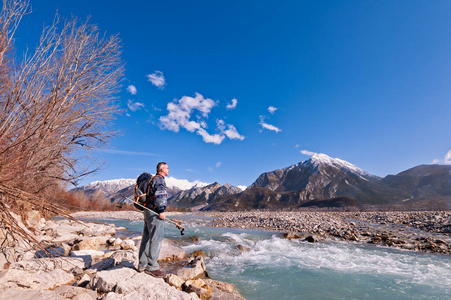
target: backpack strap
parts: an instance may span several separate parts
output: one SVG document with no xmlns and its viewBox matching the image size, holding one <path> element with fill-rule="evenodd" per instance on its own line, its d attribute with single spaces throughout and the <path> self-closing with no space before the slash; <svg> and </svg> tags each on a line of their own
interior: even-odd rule
<svg viewBox="0 0 451 300">
<path fill-rule="evenodd" d="M 159 177 L 163 177 L 162 175 L 156 174 L 154 175 L 153 175 L 149 181 L 147 188 L 147 190 L 145 194 L 144 194 L 140 196 L 146 195 L 144 196 L 149 196 L 150 192 L 150 188 L 152 180 L 156 177 L 159 176 Z M 151 199 L 155 198 L 155 195 L 151 196 L 153 197 L 148 198 L 146 202 L 142 205 L 146 206 L 147 206 L 147 205 Z"/>
</svg>

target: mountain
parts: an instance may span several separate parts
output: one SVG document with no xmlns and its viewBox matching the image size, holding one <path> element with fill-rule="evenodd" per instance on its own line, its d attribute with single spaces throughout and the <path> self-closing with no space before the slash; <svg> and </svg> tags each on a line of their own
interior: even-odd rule
<svg viewBox="0 0 451 300">
<path fill-rule="evenodd" d="M 444 198 L 451 197 L 451 165 L 419 165 L 395 175 L 389 175 L 382 179 L 382 182 L 393 188 L 404 190 L 411 194 L 411 199 L 421 200 L 442 197 Z"/>
<path fill-rule="evenodd" d="M 168 204 L 175 207 L 188 208 L 196 210 L 207 205 L 210 200 L 223 196 L 236 194 L 243 191 L 243 186 L 236 187 L 229 184 L 221 185 L 217 182 L 210 184 L 198 181 L 190 182 L 186 180 L 177 179 L 172 177 L 166 177 L 166 181 L 168 197 Z M 85 186 L 77 187 L 71 191 L 83 191 L 86 195 L 90 196 L 99 191 L 104 197 L 112 202 L 120 202 L 126 197 L 133 197 L 134 191 L 134 185 L 137 179 L 115 179 L 117 180 L 95 181 Z"/>
<path fill-rule="evenodd" d="M 211 201 L 219 197 L 229 195 L 235 195 L 242 192 L 242 189 L 238 187 L 232 186 L 230 184 L 226 184 L 222 186 L 216 182 L 215 183 L 208 185 L 204 187 L 195 187 L 191 189 L 182 191 L 178 193 L 171 197 L 168 201 L 171 206 L 183 208 L 190 208 L 196 210 L 205 206 Z"/>
<path fill-rule="evenodd" d="M 113 202 L 117 202 L 122 200 L 123 196 L 128 197 L 134 196 L 133 195 L 134 184 L 136 183 L 136 179 L 113 179 L 115 180 L 97 181 L 93 182 L 85 186 L 81 186 L 73 189 L 70 191 L 83 191 L 86 195 L 91 196 L 95 193 L 98 192 L 102 193 L 103 196 Z M 209 185 L 208 183 L 204 183 L 199 181 L 190 182 L 187 180 L 182 179 L 178 179 L 168 176 L 166 179 L 166 184 L 168 188 L 168 196 L 170 197 L 180 192 L 181 191 L 193 188 L 202 187 Z"/>
<path fill-rule="evenodd" d="M 380 206 L 393 205 L 408 205 L 412 202 L 424 206 L 436 207 L 441 203 L 451 206 L 451 166 L 430 165 L 418 166 L 395 175 L 390 175 L 384 178 L 370 174 L 350 163 L 337 158 L 332 158 L 324 154 L 315 154 L 309 159 L 288 167 L 261 174 L 252 185 L 240 194 L 213 198 L 203 210 L 217 210 L 221 211 L 232 210 L 265 209 L 273 210 L 306 207 L 353 207 L 360 210 L 363 205 L 376 205 Z"/>
<path fill-rule="evenodd" d="M 380 178 L 364 171 L 352 164 L 343 160 L 336 158 L 332 158 L 324 154 L 315 154 L 309 159 L 286 168 L 264 173 L 260 175 L 257 179 L 250 187 L 260 187 L 267 188 L 275 192 L 280 193 L 288 191 L 295 191 L 299 192 L 299 203 L 310 200 L 329 199 L 340 197 L 349 197 L 357 200 L 362 204 L 385 204 L 395 201 L 405 199 L 408 194 L 386 185 L 382 183 Z"/>
</svg>

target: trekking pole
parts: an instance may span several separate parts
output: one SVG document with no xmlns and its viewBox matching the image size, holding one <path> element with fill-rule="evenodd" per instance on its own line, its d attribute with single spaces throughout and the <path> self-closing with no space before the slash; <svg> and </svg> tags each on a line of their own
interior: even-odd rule
<svg viewBox="0 0 451 300">
<path fill-rule="evenodd" d="M 174 224 L 180 231 L 181 229 L 181 235 L 185 235 L 184 234 L 185 227 L 184 227 L 180 225 L 182 221 L 180 220 L 170 219 L 166 219 L 168 222 Z M 160 215 L 158 213 L 152 210 L 137 202 L 124 196 L 125 195 L 119 194 L 124 198 L 122 199 L 130 201 L 134 204 L 138 205 L 143 208 L 156 215 Z M 119 202 L 122 203 L 123 203 L 123 201 Z M 121 206 L 120 208 L 122 208 Z"/>
</svg>

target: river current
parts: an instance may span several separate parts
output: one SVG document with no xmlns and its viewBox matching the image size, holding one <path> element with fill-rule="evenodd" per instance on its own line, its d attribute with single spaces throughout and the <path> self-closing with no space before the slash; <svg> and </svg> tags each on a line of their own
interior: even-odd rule
<svg viewBox="0 0 451 300">
<path fill-rule="evenodd" d="M 268 232 L 248 229 L 207 227 L 208 218 L 187 214 L 180 217 L 186 227 L 185 236 L 201 236 L 201 243 L 184 247 L 187 253 L 201 249 L 206 253 L 205 263 L 212 279 L 220 280 L 234 284 L 241 294 L 247 299 L 406 299 L 451 299 L 451 256 L 421 253 L 370 245 L 347 242 L 330 242 L 310 243 L 298 240 L 283 239 L 281 233 Z M 141 233 L 144 221 L 134 221 L 107 219 L 102 221 L 129 228 L 125 235 L 136 235 Z M 180 232 L 170 223 L 165 224 L 165 234 L 167 238 L 180 238 Z"/>
</svg>

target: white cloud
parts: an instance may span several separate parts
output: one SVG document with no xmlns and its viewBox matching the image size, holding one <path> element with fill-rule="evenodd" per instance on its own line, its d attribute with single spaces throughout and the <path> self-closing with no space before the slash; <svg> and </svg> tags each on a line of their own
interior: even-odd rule
<svg viewBox="0 0 451 300">
<path fill-rule="evenodd" d="M 260 122 L 259 124 L 263 127 L 261 128 L 266 129 L 271 131 L 275 131 L 277 133 L 283 130 L 281 130 L 281 129 L 275 126 L 264 122 L 264 118 L 265 119 L 263 116 L 260 116 Z"/>
<path fill-rule="evenodd" d="M 198 136 L 199 135 L 202 136 L 204 142 L 206 143 L 210 143 L 217 144 L 217 145 L 221 144 L 225 137 L 224 135 L 216 134 L 211 135 L 204 129 L 202 128 L 197 131 Z"/>
<path fill-rule="evenodd" d="M 164 76 L 162 72 L 160 71 L 155 71 L 154 73 L 146 75 L 147 79 L 155 86 L 161 89 L 164 89 L 164 87 L 166 84 Z"/>
<path fill-rule="evenodd" d="M 434 159 L 432 162 L 432 164 L 439 164 L 440 163 L 440 159 Z"/>
<path fill-rule="evenodd" d="M 270 107 L 269 105 L 268 110 L 271 114 L 274 114 L 278 109 L 278 108 L 271 106 Z"/>
<path fill-rule="evenodd" d="M 445 156 L 444 161 L 445 164 L 451 164 L 451 150 L 450 151 L 449 150 Z"/>
<path fill-rule="evenodd" d="M 128 100 L 128 103 L 127 104 L 128 108 L 132 111 L 136 111 L 141 109 L 144 108 L 145 105 L 144 104 L 139 102 L 135 102 L 132 100 Z"/>
<path fill-rule="evenodd" d="M 307 156 L 312 156 L 317 153 L 306 150 L 302 150 L 299 152 Z"/>
<path fill-rule="evenodd" d="M 133 85 L 129 85 L 127 88 L 127 90 L 130 94 L 135 95 L 137 94 L 137 90 L 135 86 Z"/>
<path fill-rule="evenodd" d="M 208 116 L 213 108 L 217 104 L 211 99 L 205 98 L 200 94 L 196 92 L 195 97 L 184 96 L 178 100 L 176 99 L 167 105 L 168 114 L 159 118 L 161 128 L 177 132 L 182 128 L 186 129 L 187 131 L 195 133 L 201 136 L 206 143 L 221 144 L 225 138 L 242 140 L 245 138 L 240 135 L 233 125 L 227 124 L 222 120 L 217 120 L 217 128 L 220 132 L 212 135 L 206 130 L 208 126 L 205 120 Z"/>
<path fill-rule="evenodd" d="M 230 104 L 227 104 L 226 109 L 230 110 L 231 109 L 235 109 L 237 105 L 238 100 L 235 98 L 233 99 L 232 99 Z"/>
<path fill-rule="evenodd" d="M 217 162 L 216 165 L 217 169 L 218 168 L 221 166 L 221 162 Z"/>
</svg>

